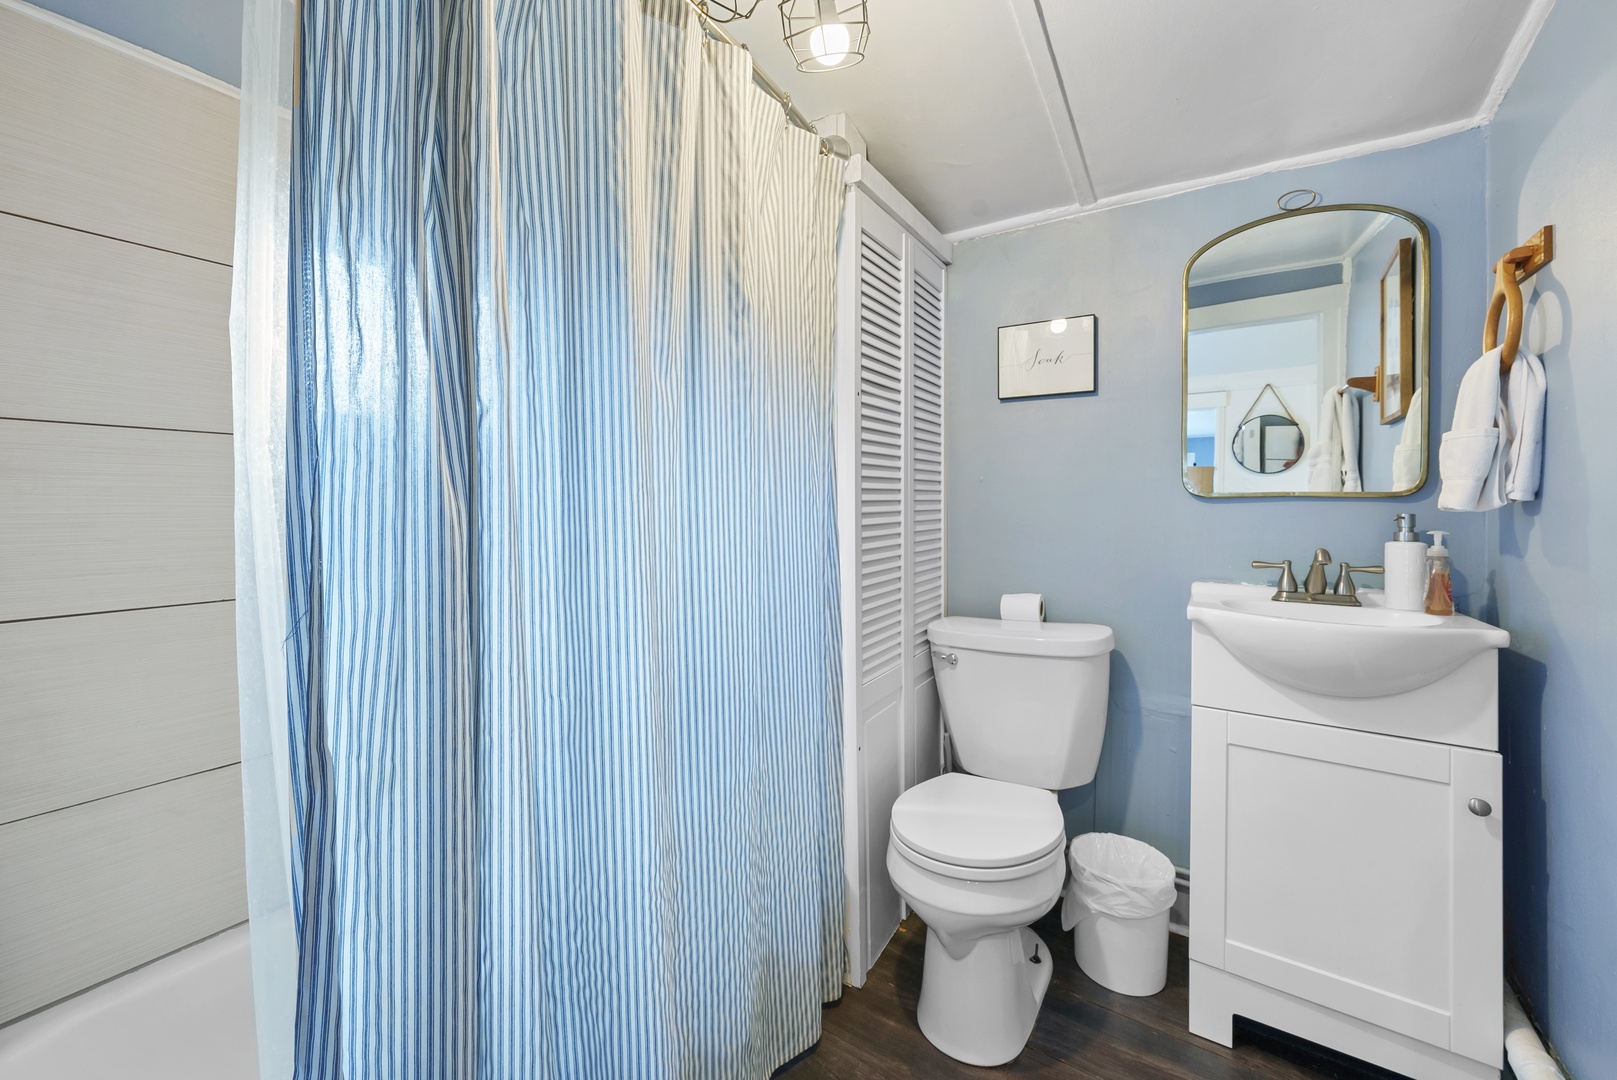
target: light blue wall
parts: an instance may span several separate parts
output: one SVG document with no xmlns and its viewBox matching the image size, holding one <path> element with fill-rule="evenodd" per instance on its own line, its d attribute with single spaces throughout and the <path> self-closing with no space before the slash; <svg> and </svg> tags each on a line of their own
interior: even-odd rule
<svg viewBox="0 0 1617 1080">
<path fill-rule="evenodd" d="M 196 69 L 239 87 L 242 52 L 242 0 L 29 0 L 38 6 Z"/>
<path fill-rule="evenodd" d="M 1537 276 L 1528 343 L 1542 350 L 1549 388 L 1544 483 L 1539 502 L 1497 514 L 1496 613 L 1514 639 L 1502 669 L 1506 778 L 1507 938 L 1512 969 L 1558 1054 L 1579 1080 L 1617 1077 L 1617 594 L 1612 583 L 1617 557 L 1617 243 L 1617 5 L 1608 0 L 1559 0 L 1488 134 L 1488 246 L 1494 256 L 1518 244 L 1545 223 L 1556 225 L 1556 259 Z"/>
<path fill-rule="evenodd" d="M 1419 146 L 1235 183 L 959 244 L 950 272 L 947 329 L 948 552 L 949 610 L 957 614 L 992 615 L 1001 592 L 1043 591 L 1051 620 L 1104 622 L 1116 630 L 1111 711 L 1101 769 L 1095 784 L 1063 794 L 1070 830 L 1118 830 L 1155 844 L 1181 866 L 1188 864 L 1189 626 L 1184 616 L 1190 582 L 1199 578 L 1264 580 L 1249 561 L 1290 557 L 1305 564 L 1317 545 L 1354 562 L 1378 562 L 1396 512 L 1417 510 L 1422 526 L 1452 529 L 1459 593 L 1480 583 L 1489 559 L 1485 523 L 1479 516 L 1437 513 L 1434 483 L 1408 499 L 1198 499 L 1185 492 L 1180 479 L 1181 279 L 1185 261 L 1202 243 L 1239 224 L 1274 213 L 1275 197 L 1293 187 L 1313 187 L 1329 202 L 1385 202 L 1425 218 L 1434 242 L 1434 381 L 1446 420 L 1460 371 L 1475 357 L 1487 298 L 1483 135 L 1470 132 Z M 1062 314 L 1098 315 L 1099 393 L 1089 397 L 998 402 L 995 389 L 996 327 Z"/>
</svg>

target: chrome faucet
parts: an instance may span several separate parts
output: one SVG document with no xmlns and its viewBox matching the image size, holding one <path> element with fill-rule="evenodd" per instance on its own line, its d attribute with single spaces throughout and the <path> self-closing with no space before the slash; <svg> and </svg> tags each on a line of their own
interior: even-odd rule
<svg viewBox="0 0 1617 1080">
<path fill-rule="evenodd" d="M 1327 587 L 1327 570 L 1332 560 L 1329 550 L 1320 548 L 1315 551 L 1313 560 L 1301 589 L 1296 581 L 1290 560 L 1275 562 L 1254 561 L 1251 566 L 1256 569 L 1280 569 L 1282 573 L 1272 600 L 1279 602 L 1296 602 L 1317 603 L 1346 606 L 1361 606 L 1352 574 L 1356 572 L 1381 574 L 1384 568 L 1380 566 L 1354 566 L 1344 561 L 1340 566 L 1334 587 Z"/>
</svg>

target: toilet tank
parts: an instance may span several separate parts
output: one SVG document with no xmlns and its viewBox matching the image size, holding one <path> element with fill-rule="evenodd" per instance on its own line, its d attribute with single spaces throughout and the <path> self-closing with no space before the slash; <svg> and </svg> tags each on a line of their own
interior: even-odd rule
<svg viewBox="0 0 1617 1080">
<path fill-rule="evenodd" d="M 928 632 L 944 720 L 959 767 L 974 775 L 1036 787 L 1060 789 L 1085 785 L 1094 778 L 1106 724 L 1113 633 L 1109 627 L 1093 624 L 1038 623 L 951 616 L 930 622 Z"/>
</svg>

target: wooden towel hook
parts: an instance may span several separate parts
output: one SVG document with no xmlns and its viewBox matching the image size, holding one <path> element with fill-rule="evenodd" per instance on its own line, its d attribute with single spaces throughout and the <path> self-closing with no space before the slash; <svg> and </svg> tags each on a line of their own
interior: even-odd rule
<svg viewBox="0 0 1617 1080">
<path fill-rule="evenodd" d="M 1519 349 L 1524 325 L 1523 298 L 1519 284 L 1553 259 L 1553 226 L 1544 226 L 1523 246 L 1510 250 L 1494 265 L 1495 284 L 1484 329 L 1484 352 L 1490 351 L 1501 346 L 1498 334 L 1498 321 L 1502 312 L 1506 317 L 1505 334 L 1500 359 L 1501 375 L 1508 375 Z"/>
</svg>

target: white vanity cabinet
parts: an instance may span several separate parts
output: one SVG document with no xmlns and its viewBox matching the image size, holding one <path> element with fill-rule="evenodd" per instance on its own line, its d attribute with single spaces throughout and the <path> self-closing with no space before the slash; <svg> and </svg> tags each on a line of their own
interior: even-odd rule
<svg viewBox="0 0 1617 1080">
<path fill-rule="evenodd" d="M 1278 684 L 1242 665 L 1208 628 L 1195 623 L 1193 632 L 1190 1028 L 1196 1034 L 1230 1046 L 1233 1016 L 1243 1016 L 1422 1080 L 1498 1077 L 1502 1063 L 1502 882 L 1501 761 L 1496 749 L 1497 650 L 1488 649 L 1424 689 L 1386 697 L 1330 698 Z M 1407 708 L 1423 709 L 1407 727 L 1447 732 L 1453 743 L 1393 734 Z"/>
</svg>

